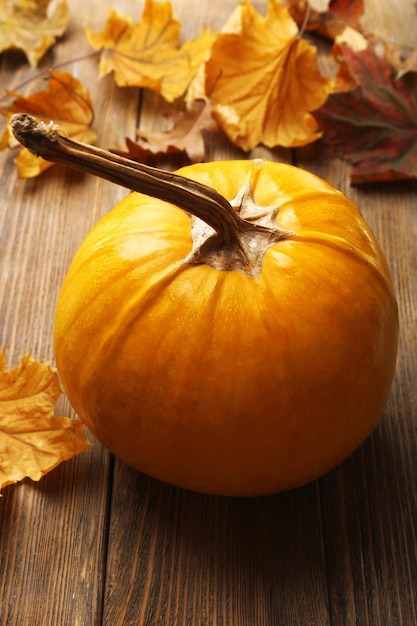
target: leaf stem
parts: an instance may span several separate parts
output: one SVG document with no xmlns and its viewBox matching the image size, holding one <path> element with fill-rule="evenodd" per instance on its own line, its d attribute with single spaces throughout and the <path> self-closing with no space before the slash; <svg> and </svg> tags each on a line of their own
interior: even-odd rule
<svg viewBox="0 0 417 626">
<path fill-rule="evenodd" d="M 304 36 L 311 14 L 311 6 L 309 2 L 307 2 L 306 6 L 306 10 L 304 16 L 303 21 L 299 29 L 298 36 L 299 40 L 300 39 Z"/>
<path fill-rule="evenodd" d="M 17 92 L 22 90 L 23 88 L 32 83 L 39 80 L 44 80 L 51 76 L 51 72 L 60 70 L 71 64 L 73 64 L 98 57 L 101 51 L 94 51 L 78 57 L 59 63 L 44 70 L 37 71 L 36 73 L 14 87 L 6 90 L 0 97 L 0 103 L 6 99 L 14 96 Z"/>
<path fill-rule="evenodd" d="M 148 166 L 114 154 L 102 149 L 69 139 L 60 133 L 59 128 L 52 123 L 39 122 L 30 115 L 18 113 L 11 118 L 11 128 L 17 140 L 31 152 L 49 161 L 63 164 L 82 171 L 90 173 L 135 191 L 172 203 L 204 221 L 216 231 L 220 246 L 226 248 L 240 245 L 240 234 L 254 227 L 236 213 L 226 198 L 210 187 L 170 172 Z"/>
</svg>

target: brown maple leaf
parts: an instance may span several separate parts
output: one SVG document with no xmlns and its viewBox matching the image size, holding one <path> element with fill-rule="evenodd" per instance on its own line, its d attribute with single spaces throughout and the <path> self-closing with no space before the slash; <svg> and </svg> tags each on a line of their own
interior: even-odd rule
<svg viewBox="0 0 417 626">
<path fill-rule="evenodd" d="M 167 130 L 147 132 L 137 129 L 138 143 L 126 138 L 126 151 L 112 150 L 115 154 L 140 162 L 158 166 L 162 157 L 168 157 L 170 166 L 178 167 L 187 163 L 202 162 L 205 156 L 204 132 L 214 132 L 219 129 L 211 114 L 211 104 L 206 98 L 186 102 L 184 108 L 179 109 L 171 116 L 172 120 L 171 128 Z M 181 156 L 186 159 L 178 163 Z"/>
<path fill-rule="evenodd" d="M 62 35 L 66 30 L 69 20 L 69 14 L 66 0 L 0 0 L 0 52 L 9 49 L 16 48 L 23 51 L 32 66 L 36 66 L 47 50 L 56 42 L 56 38 Z"/>
<path fill-rule="evenodd" d="M 297 23 L 301 27 L 308 31 L 316 32 L 325 37 L 333 40 L 338 33 L 348 26 L 356 30 L 360 31 L 360 21 L 364 12 L 364 0 L 331 0 L 327 10 L 321 11 L 312 9 L 308 0 L 285 0 L 285 4 L 288 8 L 293 18 Z"/>
<path fill-rule="evenodd" d="M 0 107 L 0 113 L 10 119 L 14 113 L 27 113 L 46 123 L 52 121 L 61 127 L 69 137 L 87 143 L 93 143 L 97 138 L 91 127 L 94 116 L 93 105 L 88 90 L 75 78 L 70 73 L 55 71 L 50 71 L 47 89 L 35 93 L 27 97 L 11 91 L 7 92 L 9 96 L 14 98 L 13 102 L 7 106 Z M 52 165 L 52 164 L 30 153 L 27 149 L 23 148 L 15 160 L 18 170 L 19 177 L 24 178 L 36 176 Z M 0 149 L 20 147 L 8 124 L 0 140 Z"/>
<path fill-rule="evenodd" d="M 28 355 L 23 358 L 20 364 L 11 371 L 7 371 L 4 353 L 0 353 L 0 489 L 28 477 L 36 481 L 53 469 L 63 461 L 67 460 L 89 447 L 90 443 L 85 437 L 83 424 L 78 420 L 54 416 L 54 406 L 61 393 L 56 370 L 48 365 L 39 363 Z"/>
<path fill-rule="evenodd" d="M 206 65 L 206 92 L 214 106 L 214 117 L 233 143 L 247 151 L 262 143 L 269 147 L 279 146 L 292 147 L 304 145 L 317 139 L 320 135 L 317 124 L 310 112 L 323 104 L 330 90 L 331 82 L 320 74 L 317 64 L 317 49 L 298 36 L 298 27 L 286 8 L 276 0 L 269 0 L 267 16 L 262 18 L 248 2 L 242 2 L 235 9 L 213 45 L 211 55 Z"/>
<path fill-rule="evenodd" d="M 191 162 L 200 162 L 204 160 L 205 152 L 204 139 L 202 131 L 216 131 L 218 128 L 211 114 L 211 103 L 206 99 L 200 99 L 191 102 L 187 102 L 184 110 L 177 112 L 173 119 L 173 124 L 172 128 L 166 131 L 154 132 L 144 132 L 140 130 L 137 131 L 138 136 L 145 146 L 154 153 L 164 153 L 174 150 L 185 152 Z"/>
<path fill-rule="evenodd" d="M 135 142 L 126 136 L 126 149 L 122 150 L 118 149 L 112 149 L 111 152 L 118 155 L 140 163 L 171 170 L 176 169 L 190 162 L 185 151 L 172 145 L 165 146 L 164 148 L 159 149 L 154 146 L 148 149 L 146 142 Z"/>
<path fill-rule="evenodd" d="M 325 104 L 314 113 L 322 131 L 324 144 L 335 154 L 350 161 L 353 165 L 351 173 L 352 184 L 410 178 L 417 178 L 417 74 L 410 71 L 398 78 L 396 71 L 385 58 L 379 56 L 372 47 L 357 52 L 344 44 L 337 48 L 357 85 L 353 90 L 331 94 Z"/>
<path fill-rule="evenodd" d="M 102 50 L 99 69 L 101 76 L 113 72 L 116 83 L 120 86 L 132 86 L 149 88 L 161 94 L 164 99 L 171 102 L 183 95 L 199 67 L 203 63 L 214 40 L 215 35 L 204 30 L 197 39 L 188 41 L 179 48 L 179 38 L 180 24 L 173 14 L 170 2 L 157 2 L 146 0 L 141 21 L 136 26 L 131 18 L 111 10 L 105 29 L 102 33 L 96 33 L 87 28 L 87 37 L 94 50 Z"/>
</svg>

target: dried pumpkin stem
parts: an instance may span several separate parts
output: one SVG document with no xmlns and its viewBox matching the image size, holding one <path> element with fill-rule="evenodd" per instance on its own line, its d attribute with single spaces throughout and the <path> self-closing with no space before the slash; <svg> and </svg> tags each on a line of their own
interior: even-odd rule
<svg viewBox="0 0 417 626">
<path fill-rule="evenodd" d="M 254 278 L 260 274 L 264 255 L 271 246 L 293 234 L 277 225 L 275 219 L 278 210 L 276 206 L 265 207 L 257 205 L 253 196 L 249 179 L 230 202 L 213 188 L 174 173 L 147 166 L 96 147 L 72 140 L 62 134 L 57 126 L 52 123 L 39 122 L 29 114 L 15 114 L 11 120 L 11 128 L 18 141 L 34 154 L 50 161 L 60 163 L 95 175 L 133 190 L 178 206 L 194 217 L 191 227 L 192 250 L 183 262 L 191 264 L 205 264 L 220 270 L 238 270 Z"/>
<path fill-rule="evenodd" d="M 144 165 L 102 149 L 72 140 L 62 135 L 58 127 L 52 123 L 39 122 L 29 114 L 15 114 L 11 120 L 11 128 L 17 140 L 31 152 L 49 161 L 60 163 L 82 171 L 90 173 L 135 191 L 170 202 L 204 221 L 216 231 L 220 244 L 226 248 L 240 245 L 240 234 L 254 227 L 239 216 L 226 199 L 212 188 L 170 172 Z"/>
</svg>

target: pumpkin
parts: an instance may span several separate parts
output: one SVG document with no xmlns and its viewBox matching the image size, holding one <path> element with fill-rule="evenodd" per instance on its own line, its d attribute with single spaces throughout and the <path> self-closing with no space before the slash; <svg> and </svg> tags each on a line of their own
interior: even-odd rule
<svg viewBox="0 0 417 626">
<path fill-rule="evenodd" d="M 386 258 L 359 210 L 345 195 L 311 173 L 289 165 L 259 160 L 213 162 L 188 166 L 173 174 L 155 172 L 164 182 L 145 185 L 147 193 L 131 192 L 93 228 L 76 254 L 63 283 L 56 310 L 54 340 L 57 368 L 70 403 L 94 435 L 116 456 L 139 471 L 176 486 L 207 493 L 238 496 L 257 496 L 295 488 L 316 479 L 346 459 L 375 429 L 388 398 L 395 368 L 398 336 L 397 306 Z M 119 175 L 100 174 L 139 189 L 143 181 L 135 183 L 125 164 L 117 166 Z"/>
<path fill-rule="evenodd" d="M 204 238 L 205 224 L 196 218 L 193 228 L 189 215 L 173 205 L 133 191 L 92 230 L 77 253 L 63 284 L 56 312 L 55 351 L 58 370 L 70 402 L 91 431 L 115 455 L 138 470 L 172 484 L 194 490 L 227 495 L 261 495 L 297 487 L 320 476 L 348 457 L 375 428 L 387 400 L 395 368 L 398 328 L 396 303 L 385 258 L 359 211 L 346 197 L 309 173 L 287 165 L 262 161 L 233 161 L 188 166 L 178 174 L 212 187 L 234 204 L 242 219 L 276 225 L 278 236 L 254 237 L 243 245 L 256 253 L 247 260 L 231 246 L 211 249 Z"/>
</svg>

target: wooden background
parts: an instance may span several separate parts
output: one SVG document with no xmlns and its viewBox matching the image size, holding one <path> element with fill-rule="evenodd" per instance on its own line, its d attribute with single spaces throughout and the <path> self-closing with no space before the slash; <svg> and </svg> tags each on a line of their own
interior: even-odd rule
<svg viewBox="0 0 417 626">
<path fill-rule="evenodd" d="M 373 185 L 361 190 L 350 187 L 347 164 L 325 157 L 318 144 L 299 151 L 268 151 L 259 147 L 252 155 L 294 162 L 321 175 L 356 200 L 380 241 L 391 265 L 399 302 L 401 331 L 397 372 L 389 404 L 375 433 L 349 460 L 323 478 L 303 488 L 271 497 L 245 500 L 202 496 L 166 486 L 139 474 L 113 459 L 99 444 L 55 470 L 39 483 L 28 481 L 5 488 L 0 503 L 0 626 L 295 626 L 417 626 L 417 448 L 416 444 L 417 410 L 417 252 L 417 183 Z M 38 360 L 53 362 L 52 331 L 55 304 L 61 281 L 75 251 L 93 224 L 127 192 L 113 185 L 57 167 L 38 179 L 18 181 L 10 152 L 0 154 L 1 191 L 0 224 L 0 346 L 4 347 L 11 367 L 29 350 Z M 155 94 L 116 88 L 111 77 L 97 81 L 95 60 L 73 62 L 65 67 L 90 88 L 96 111 L 95 127 L 101 147 L 113 147 L 126 136 L 134 138 L 138 122 L 143 129 L 160 128 L 163 105 Z M 66 35 L 41 64 L 44 69 L 89 53 L 83 27 L 102 30 L 110 6 L 139 20 L 144 2 L 123 0 L 69 0 L 72 22 Z M 412 0 L 366 0 L 366 28 L 395 41 L 414 46 L 417 39 L 416 5 Z M 202 24 L 219 29 L 236 3 L 231 0 L 172 0 L 185 39 L 199 34 Z M 15 87 L 26 78 L 26 64 L 19 53 L 1 55 L 0 89 Z M 208 159 L 244 157 L 224 139 L 208 138 Z M 61 414 L 72 415 L 64 398 L 58 408 Z M 260 12 L 265 12 L 266 1 L 253 3 Z"/>
</svg>

